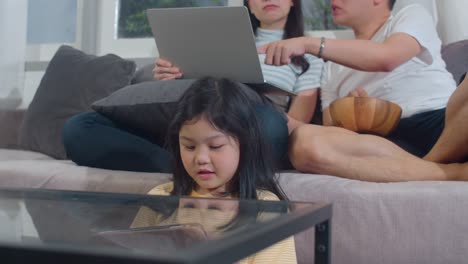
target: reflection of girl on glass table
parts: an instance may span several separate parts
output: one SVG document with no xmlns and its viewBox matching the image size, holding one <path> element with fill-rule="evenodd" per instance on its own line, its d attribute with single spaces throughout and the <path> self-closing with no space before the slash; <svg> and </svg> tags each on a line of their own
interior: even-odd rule
<svg viewBox="0 0 468 264">
<path fill-rule="evenodd" d="M 174 181 L 155 187 L 148 194 L 237 199 L 282 200 L 286 198 L 277 183 L 274 172 L 270 148 L 262 134 L 258 119 L 255 114 L 259 106 L 257 102 L 249 98 L 250 88 L 224 79 L 205 78 L 196 82 L 186 91 L 177 104 L 177 111 L 168 131 L 168 144 L 174 159 Z M 200 223 L 211 236 L 216 236 L 243 222 L 242 209 L 237 200 L 227 201 L 211 201 L 182 198 L 178 209 L 167 216 L 157 213 L 147 207 L 141 208 L 131 227 L 142 227 L 159 225 Z M 241 263 L 296 263 L 294 240 L 290 237 L 246 259 Z M 261 221 L 275 216 L 259 213 L 258 217 L 250 221 Z"/>
</svg>

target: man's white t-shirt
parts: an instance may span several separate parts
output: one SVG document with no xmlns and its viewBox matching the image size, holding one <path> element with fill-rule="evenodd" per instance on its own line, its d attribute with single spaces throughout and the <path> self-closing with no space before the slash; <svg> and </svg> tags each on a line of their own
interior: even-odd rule
<svg viewBox="0 0 468 264">
<path fill-rule="evenodd" d="M 382 43 L 394 33 L 405 33 L 415 38 L 423 48 L 422 52 L 417 56 L 406 62 L 390 72 L 367 72 L 355 70 L 338 64 L 329 62 L 325 70 L 321 93 L 322 105 L 323 109 L 329 106 L 334 100 L 347 96 L 349 92 L 361 87 L 365 89 L 369 96 L 388 100 L 398 104 L 402 107 L 402 117 L 409 117 L 415 114 L 445 108 L 450 96 L 456 88 L 456 84 L 451 74 L 446 70 L 446 66 L 441 56 L 441 42 L 436 30 L 432 17 L 421 5 L 413 4 L 402 9 L 394 15 L 390 16 L 387 21 L 374 36 L 371 40 Z"/>
</svg>

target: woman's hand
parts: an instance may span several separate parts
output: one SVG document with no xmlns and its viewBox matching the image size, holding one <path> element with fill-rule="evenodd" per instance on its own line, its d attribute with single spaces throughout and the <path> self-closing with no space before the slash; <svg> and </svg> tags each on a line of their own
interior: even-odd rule
<svg viewBox="0 0 468 264">
<path fill-rule="evenodd" d="M 290 63 L 292 57 L 304 55 L 307 51 L 308 41 L 308 37 L 298 37 L 269 43 L 264 45 L 257 48 L 258 53 L 262 54 L 266 54 L 265 64 L 273 64 L 278 66 Z"/>
<path fill-rule="evenodd" d="M 172 63 L 166 60 L 160 58 L 156 60 L 154 70 L 153 68 L 154 78 L 156 80 L 170 80 L 182 77 L 182 73 L 179 68 L 176 67 L 172 65 Z"/>
</svg>

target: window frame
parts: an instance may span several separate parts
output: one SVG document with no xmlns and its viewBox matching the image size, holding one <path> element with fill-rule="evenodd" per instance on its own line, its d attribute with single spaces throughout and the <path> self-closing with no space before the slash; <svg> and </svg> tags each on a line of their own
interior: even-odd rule
<svg viewBox="0 0 468 264">
<path fill-rule="evenodd" d="M 76 26 L 75 37 L 75 43 L 55 43 L 35 44 L 31 44 L 27 43 L 26 48 L 26 66 L 30 68 L 32 64 L 33 65 L 38 65 L 43 64 L 49 61 L 53 56 L 57 50 L 61 45 L 70 45 L 75 47 L 79 49 L 83 49 L 84 37 L 83 33 L 85 32 L 84 25 L 84 21 L 83 17 L 86 9 L 90 2 L 94 2 L 95 1 L 81 0 L 76 0 L 77 2 Z"/>
<path fill-rule="evenodd" d="M 99 32 L 97 40 L 97 45 L 96 54 L 102 55 L 106 53 L 114 53 L 127 58 L 141 58 L 156 57 L 159 55 L 153 38 L 117 38 L 117 33 L 116 28 L 118 24 L 118 20 L 119 0 L 111 0 L 103 1 L 101 0 L 98 9 L 100 14 L 98 24 Z M 230 6 L 243 5 L 243 0 L 228 0 L 228 5 Z"/>
</svg>

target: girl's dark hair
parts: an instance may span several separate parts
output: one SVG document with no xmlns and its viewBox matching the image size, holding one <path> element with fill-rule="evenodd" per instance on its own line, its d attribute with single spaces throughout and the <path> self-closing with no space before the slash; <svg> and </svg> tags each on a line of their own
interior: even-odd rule
<svg viewBox="0 0 468 264">
<path fill-rule="evenodd" d="M 242 199 L 257 199 L 256 189 L 264 189 L 272 192 L 282 199 L 286 198 L 277 183 L 274 172 L 273 160 L 270 149 L 262 133 L 256 113 L 256 107 L 263 103 L 257 93 L 246 86 L 226 79 L 204 78 L 193 83 L 191 87 L 184 93 L 177 103 L 176 113 L 168 129 L 168 147 L 173 156 L 173 172 L 174 188 L 171 195 L 190 195 L 196 184 L 186 171 L 181 160 L 179 140 L 179 133 L 183 125 L 188 122 L 192 122 L 204 117 L 212 123 L 214 127 L 238 140 L 240 149 L 240 156 L 239 165 L 232 181 L 233 190 L 230 190 L 232 194 Z M 259 100 L 251 99 L 256 95 Z"/>
<path fill-rule="evenodd" d="M 390 10 L 392 10 L 396 2 L 396 0 L 389 0 L 389 6 Z"/>
<path fill-rule="evenodd" d="M 304 36 L 304 23 L 301 4 L 301 0 L 293 0 L 294 5 L 291 7 L 284 30 L 283 39 L 287 39 L 292 38 Z M 306 72 L 310 66 L 304 56 L 296 56 L 291 59 L 293 64 L 302 68 L 302 73 Z M 248 4 L 248 0 L 244 0 L 244 5 L 248 8 L 250 16 L 251 23 L 253 31 L 256 35 L 257 29 L 260 25 L 260 21 L 251 13 Z"/>
</svg>

